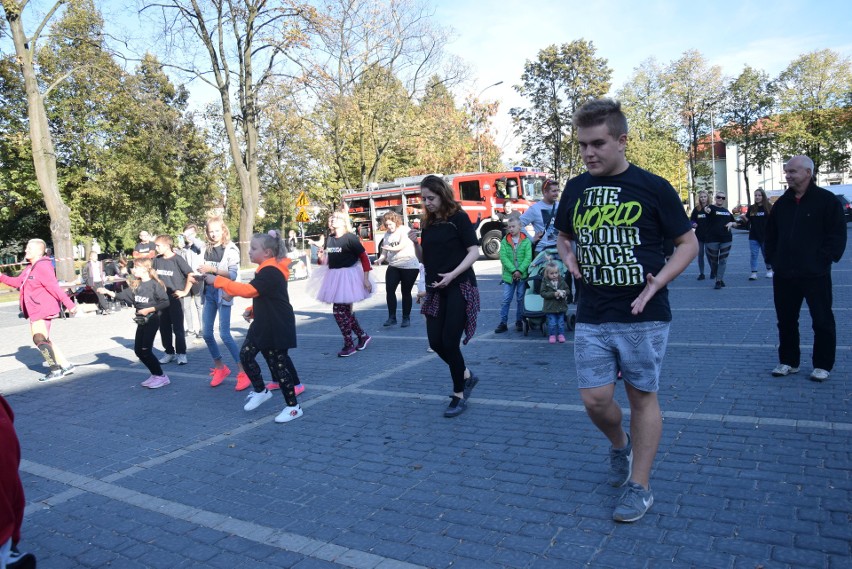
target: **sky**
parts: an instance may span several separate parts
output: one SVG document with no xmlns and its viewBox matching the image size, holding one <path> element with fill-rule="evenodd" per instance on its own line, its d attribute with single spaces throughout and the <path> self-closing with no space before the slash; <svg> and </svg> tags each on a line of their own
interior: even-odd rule
<svg viewBox="0 0 852 569">
<path fill-rule="evenodd" d="M 698 49 L 711 65 L 720 65 L 725 76 L 736 77 L 746 64 L 776 77 L 799 55 L 827 48 L 852 58 L 852 3 L 847 0 L 781 1 L 720 0 L 700 2 L 662 0 L 593 2 L 570 0 L 433 0 L 437 24 L 453 28 L 452 41 L 445 49 L 465 60 L 473 73 L 466 93 L 478 93 L 484 88 L 501 80 L 504 84 L 488 88 L 482 95 L 483 99 L 500 102 L 500 108 L 492 123 L 497 143 L 503 148 L 504 158 L 512 164 L 519 141 L 513 137 L 508 113 L 510 108 L 525 105 L 512 87 L 520 82 L 525 62 L 535 60 L 540 49 L 581 39 L 593 42 L 597 57 L 606 58 L 613 71 L 613 94 L 642 62 L 654 56 L 662 66 L 677 59 L 687 50 Z"/>
</svg>

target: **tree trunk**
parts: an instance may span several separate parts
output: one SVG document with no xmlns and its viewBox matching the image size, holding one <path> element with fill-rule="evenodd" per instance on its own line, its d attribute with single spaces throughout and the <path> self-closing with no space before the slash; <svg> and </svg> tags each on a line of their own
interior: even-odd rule
<svg viewBox="0 0 852 569">
<path fill-rule="evenodd" d="M 28 42 L 19 13 L 13 13 L 5 3 L 6 17 L 11 31 L 18 62 L 22 71 L 27 99 L 29 124 L 35 174 L 49 214 L 52 243 L 56 260 L 57 275 L 60 280 L 70 280 L 74 278 L 73 252 L 70 227 L 69 208 L 65 204 L 59 191 L 55 152 L 42 95 L 39 89 L 33 59 L 33 46 Z"/>
</svg>

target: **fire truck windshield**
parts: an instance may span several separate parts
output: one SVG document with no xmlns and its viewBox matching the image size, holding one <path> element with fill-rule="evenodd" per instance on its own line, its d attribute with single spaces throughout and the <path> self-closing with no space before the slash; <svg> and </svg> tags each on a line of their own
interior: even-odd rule
<svg viewBox="0 0 852 569">
<path fill-rule="evenodd" d="M 543 176 L 538 176 L 528 175 L 522 177 L 523 194 L 525 198 L 530 201 L 538 201 L 542 199 L 542 186 L 546 178 Z"/>
</svg>

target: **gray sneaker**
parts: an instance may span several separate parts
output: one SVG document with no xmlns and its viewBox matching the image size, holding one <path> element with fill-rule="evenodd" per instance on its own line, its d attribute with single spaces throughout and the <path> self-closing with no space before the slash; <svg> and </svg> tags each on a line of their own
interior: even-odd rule
<svg viewBox="0 0 852 569">
<path fill-rule="evenodd" d="M 797 373 L 800 369 L 798 367 L 794 367 L 784 364 L 780 364 L 772 370 L 772 375 L 775 377 L 780 377 L 789 375 Z"/>
<path fill-rule="evenodd" d="M 653 495 L 650 489 L 647 490 L 636 482 L 630 481 L 619 502 L 613 513 L 613 520 L 621 522 L 633 522 L 641 519 L 652 505 L 654 500 Z"/>
<path fill-rule="evenodd" d="M 624 449 L 618 449 L 610 448 L 610 469 L 609 484 L 614 487 L 622 487 L 628 482 L 632 473 L 632 463 L 633 459 L 632 444 L 629 434 L 627 436 L 628 443 Z"/>
</svg>

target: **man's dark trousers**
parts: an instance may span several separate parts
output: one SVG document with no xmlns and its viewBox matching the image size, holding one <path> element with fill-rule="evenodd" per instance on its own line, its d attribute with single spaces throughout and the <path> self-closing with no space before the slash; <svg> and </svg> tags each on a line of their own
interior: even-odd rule
<svg viewBox="0 0 852 569">
<path fill-rule="evenodd" d="M 811 317 L 814 332 L 813 367 L 831 371 L 835 362 L 836 340 L 836 327 L 832 309 L 832 282 L 830 273 L 818 277 L 796 278 L 778 277 L 777 272 L 773 279 L 774 300 L 779 330 L 779 362 L 793 367 L 800 367 L 799 316 L 803 300 L 807 302 Z"/>
</svg>

